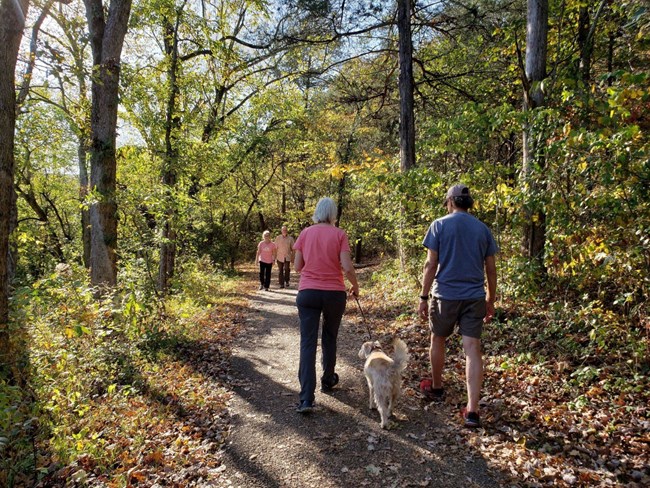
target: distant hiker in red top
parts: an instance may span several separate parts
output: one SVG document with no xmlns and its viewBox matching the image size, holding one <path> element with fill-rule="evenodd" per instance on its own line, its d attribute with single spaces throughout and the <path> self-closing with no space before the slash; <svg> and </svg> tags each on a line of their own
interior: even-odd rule
<svg viewBox="0 0 650 488">
<path fill-rule="evenodd" d="M 260 271 L 259 275 L 260 279 L 260 285 L 259 289 L 268 291 L 269 289 L 273 264 L 276 258 L 277 247 L 271 240 L 270 231 L 266 230 L 262 233 L 263 240 L 258 244 L 257 248 L 256 261 L 259 262 Z"/>
</svg>

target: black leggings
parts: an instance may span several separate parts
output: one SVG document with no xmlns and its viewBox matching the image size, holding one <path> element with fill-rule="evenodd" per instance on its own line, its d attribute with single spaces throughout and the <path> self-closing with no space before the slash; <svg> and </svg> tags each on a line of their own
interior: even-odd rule
<svg viewBox="0 0 650 488">
<path fill-rule="evenodd" d="M 273 263 L 266 263 L 259 261 L 260 269 L 260 275 L 259 273 L 260 280 L 260 284 L 265 288 L 269 288 L 271 280 L 271 275 Z"/>
</svg>

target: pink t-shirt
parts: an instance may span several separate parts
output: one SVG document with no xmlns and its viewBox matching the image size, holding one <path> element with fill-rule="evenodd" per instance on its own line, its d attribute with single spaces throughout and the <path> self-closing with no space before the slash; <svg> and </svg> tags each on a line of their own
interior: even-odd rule
<svg viewBox="0 0 650 488">
<path fill-rule="evenodd" d="M 274 263 L 273 254 L 277 247 L 272 241 L 267 243 L 267 242 L 263 240 L 258 245 L 259 261 L 266 263 Z"/>
<path fill-rule="evenodd" d="M 348 238 L 345 231 L 334 226 L 317 224 L 303 230 L 294 244 L 294 249 L 301 252 L 304 262 L 304 266 L 300 273 L 299 290 L 309 289 L 346 291 L 343 273 L 340 261 L 340 253 L 345 251 L 350 252 Z"/>
</svg>

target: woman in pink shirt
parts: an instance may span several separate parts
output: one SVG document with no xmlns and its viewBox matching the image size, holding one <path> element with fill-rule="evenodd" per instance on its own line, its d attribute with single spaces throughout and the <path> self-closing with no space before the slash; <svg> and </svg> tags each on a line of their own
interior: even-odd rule
<svg viewBox="0 0 650 488">
<path fill-rule="evenodd" d="M 259 264 L 260 270 L 259 274 L 260 282 L 260 290 L 264 289 L 268 292 L 270 284 L 272 268 L 276 257 L 277 249 L 276 245 L 271 240 L 270 231 L 266 230 L 262 233 L 263 239 L 258 245 L 257 249 L 256 260 Z"/>
<path fill-rule="evenodd" d="M 315 224 L 303 230 L 294 244 L 295 256 L 294 269 L 300 273 L 299 291 L 296 300 L 300 321 L 300 353 L 299 378 L 301 387 L 300 400 L 297 412 L 306 413 L 313 411 L 316 383 L 316 353 L 320 319 L 323 315 L 323 326 L 321 339 L 323 376 L 321 378 L 321 391 L 328 392 L 340 381 L 335 371 L 338 332 L 347 299 L 344 274 L 352 285 L 349 291 L 357 297 L 359 293 L 359 287 L 350 255 L 350 249 L 347 235 L 343 230 L 335 227 L 337 208 L 332 198 L 322 198 L 317 204 L 312 218 Z"/>
</svg>

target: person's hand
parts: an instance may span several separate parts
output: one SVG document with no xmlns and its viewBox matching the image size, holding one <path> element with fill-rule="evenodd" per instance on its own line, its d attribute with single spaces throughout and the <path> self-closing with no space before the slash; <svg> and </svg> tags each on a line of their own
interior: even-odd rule
<svg viewBox="0 0 650 488">
<path fill-rule="evenodd" d="M 357 285 L 352 285 L 349 289 L 349 295 L 351 295 L 355 297 L 356 298 L 358 298 L 359 294 L 359 286 Z"/>
<path fill-rule="evenodd" d="M 488 300 L 486 300 L 486 315 L 483 320 L 485 324 L 487 324 L 491 322 L 495 314 L 495 308 L 494 301 Z"/>
<path fill-rule="evenodd" d="M 428 317 L 429 312 L 428 308 L 428 301 L 420 299 L 418 310 L 418 315 L 419 315 L 421 319 L 426 320 Z"/>
</svg>

